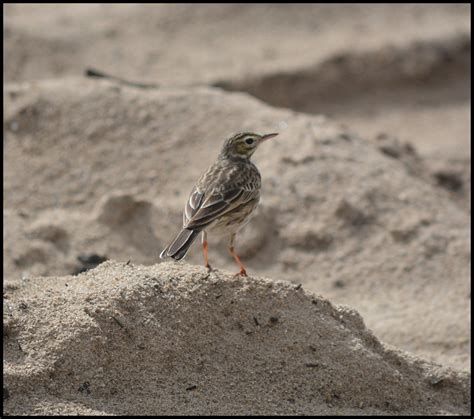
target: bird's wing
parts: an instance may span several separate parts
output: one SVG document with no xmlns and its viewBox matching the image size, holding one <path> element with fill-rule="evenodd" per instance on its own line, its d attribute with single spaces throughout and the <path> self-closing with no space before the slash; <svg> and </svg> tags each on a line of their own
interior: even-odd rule
<svg viewBox="0 0 474 419">
<path fill-rule="evenodd" d="M 203 191 L 198 190 L 197 186 L 194 186 L 191 192 L 185 207 L 183 214 L 183 228 L 186 226 L 192 217 L 199 209 L 203 201 L 204 195 L 205 195 Z"/>
<path fill-rule="evenodd" d="M 200 191 L 194 187 L 187 202 L 183 216 L 183 228 L 193 229 L 205 227 L 224 214 L 240 205 L 244 204 L 257 197 L 259 193 L 258 189 L 250 185 L 244 185 L 240 187 L 224 190 Z"/>
</svg>

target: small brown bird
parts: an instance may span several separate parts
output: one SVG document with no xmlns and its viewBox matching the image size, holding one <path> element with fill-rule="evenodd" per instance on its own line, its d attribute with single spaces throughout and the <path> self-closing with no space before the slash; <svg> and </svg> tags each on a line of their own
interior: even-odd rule
<svg viewBox="0 0 474 419">
<path fill-rule="evenodd" d="M 211 269 L 208 257 L 207 232 L 229 235 L 229 251 L 240 268 L 240 275 L 247 276 L 246 270 L 234 249 L 234 242 L 237 231 L 248 222 L 260 199 L 261 177 L 257 167 L 249 160 L 260 144 L 269 139 L 275 137 L 277 133 L 262 135 L 246 132 L 236 134 L 226 140 L 217 159 L 198 181 L 192 190 L 183 212 L 183 228 L 171 244 L 162 251 L 160 258 L 171 257 L 179 261 L 184 257 L 198 234 L 202 232 L 202 241 L 205 264 L 206 268 Z"/>
</svg>

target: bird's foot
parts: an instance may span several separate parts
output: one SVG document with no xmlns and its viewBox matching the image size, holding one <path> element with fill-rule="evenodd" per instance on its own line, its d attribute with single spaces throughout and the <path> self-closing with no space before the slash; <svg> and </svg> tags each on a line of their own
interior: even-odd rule
<svg viewBox="0 0 474 419">
<path fill-rule="evenodd" d="M 214 271 L 214 267 L 213 269 L 210 264 L 206 264 L 205 267 L 207 268 L 208 272 L 212 272 Z"/>
<path fill-rule="evenodd" d="M 240 276 L 242 277 L 246 277 L 248 276 L 246 271 L 243 267 L 240 271 L 240 272 L 237 273 L 233 276 L 236 277 Z"/>
</svg>

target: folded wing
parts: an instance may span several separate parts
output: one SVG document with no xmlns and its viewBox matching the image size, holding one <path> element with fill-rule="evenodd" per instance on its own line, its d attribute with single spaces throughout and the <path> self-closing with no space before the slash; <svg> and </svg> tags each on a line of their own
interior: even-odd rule
<svg viewBox="0 0 474 419">
<path fill-rule="evenodd" d="M 221 216 L 239 206 L 244 204 L 257 197 L 258 193 L 257 189 L 244 186 L 237 188 L 220 191 L 201 192 L 195 187 L 191 193 L 185 208 L 183 215 L 183 228 L 192 229 L 203 229 Z"/>
</svg>

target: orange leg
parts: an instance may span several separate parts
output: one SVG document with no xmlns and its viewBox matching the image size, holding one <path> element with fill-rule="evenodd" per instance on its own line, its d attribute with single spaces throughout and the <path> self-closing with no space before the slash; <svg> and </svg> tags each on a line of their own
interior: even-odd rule
<svg viewBox="0 0 474 419">
<path fill-rule="evenodd" d="M 207 236 L 206 232 L 203 231 L 202 234 L 202 241 L 204 258 L 205 262 L 205 266 L 208 270 L 212 270 L 212 268 L 209 263 L 208 256 L 208 249 Z"/>
<path fill-rule="evenodd" d="M 234 233 L 231 237 L 229 248 L 230 253 L 233 257 L 236 262 L 239 266 L 240 268 L 240 272 L 235 275 L 246 276 L 247 276 L 247 274 L 245 268 L 236 252 L 235 252 L 233 244 L 235 236 L 235 234 Z"/>
</svg>

